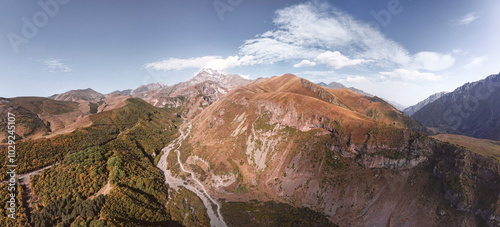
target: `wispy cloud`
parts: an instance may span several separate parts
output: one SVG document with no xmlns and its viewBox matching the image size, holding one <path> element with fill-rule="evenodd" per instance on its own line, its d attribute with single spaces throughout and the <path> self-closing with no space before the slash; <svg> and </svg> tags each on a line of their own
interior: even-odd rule
<svg viewBox="0 0 500 227">
<path fill-rule="evenodd" d="M 314 61 L 307 60 L 303 60 L 299 63 L 294 65 L 295 68 L 311 66 L 315 66 L 318 64 L 323 64 L 334 68 L 335 69 L 340 69 L 347 66 L 351 66 L 358 65 L 363 63 L 370 62 L 370 60 L 358 59 L 351 59 L 343 55 L 338 51 L 330 52 L 332 51 L 327 51 L 318 55 L 314 60 Z"/>
<path fill-rule="evenodd" d="M 369 81 L 366 79 L 368 78 L 366 78 L 362 76 L 356 76 L 352 77 L 348 76 L 346 80 L 347 82 L 352 83 L 361 83 Z"/>
<path fill-rule="evenodd" d="M 480 57 L 475 57 L 471 59 L 469 63 L 464 66 L 463 68 L 469 70 L 474 69 L 480 67 L 485 60 L 487 60 L 487 58 L 486 56 L 482 56 Z"/>
<path fill-rule="evenodd" d="M 414 57 L 414 64 L 415 62 L 417 68 L 433 71 L 438 71 L 446 69 L 452 66 L 455 62 L 455 58 L 450 55 L 445 55 L 433 52 L 418 52 Z"/>
<path fill-rule="evenodd" d="M 372 61 L 371 60 L 357 59 L 351 59 L 343 55 L 338 51 L 330 52 L 332 51 L 327 51 L 323 53 L 322 53 L 316 57 L 315 61 L 319 63 L 327 65 L 332 67 L 335 69 L 339 69 L 347 66 L 351 66 L 360 64 Z"/>
<path fill-rule="evenodd" d="M 240 48 L 239 54 L 244 55 L 252 55 L 261 62 L 272 63 L 279 61 L 294 59 L 312 59 L 325 52 L 330 51 L 332 52 L 341 50 L 344 55 L 350 58 L 357 59 L 376 60 L 377 64 L 382 64 L 382 65 L 408 62 L 410 58 L 406 50 L 396 42 L 388 39 L 379 31 L 366 24 L 356 20 L 350 15 L 334 10 L 326 4 L 320 5 L 310 2 L 289 7 L 276 11 L 275 19 L 273 21 L 275 29 L 262 33 L 255 38 L 246 41 Z"/>
<path fill-rule="evenodd" d="M 394 71 L 390 72 L 380 72 L 381 76 L 380 79 L 382 80 L 399 81 L 436 81 L 441 79 L 443 77 L 439 76 L 438 76 L 433 73 L 427 73 L 419 72 L 418 70 L 396 69 Z"/>
<path fill-rule="evenodd" d="M 53 73 L 62 72 L 70 72 L 72 71 L 71 67 L 63 63 L 61 59 L 57 59 L 51 58 L 44 61 L 45 67 L 45 71 Z"/>
<path fill-rule="evenodd" d="M 203 57 L 197 57 L 184 59 L 176 58 L 171 58 L 164 60 L 160 60 L 155 62 L 147 63 L 144 66 L 145 68 L 157 70 L 161 71 L 176 70 L 180 70 L 188 68 L 200 68 L 202 67 L 211 61 L 218 60 L 222 59 L 221 58 L 220 56 L 205 56 Z"/>
<path fill-rule="evenodd" d="M 468 54 L 468 51 L 458 48 L 456 48 L 452 50 L 452 53 L 456 55 L 464 55 Z"/>
<path fill-rule="evenodd" d="M 461 25 L 466 25 L 470 24 L 479 18 L 479 16 L 476 12 L 472 12 L 457 20 L 453 20 L 451 23 L 454 25 L 463 26 Z"/>
<path fill-rule="evenodd" d="M 424 69 L 422 70 L 439 71 L 451 67 L 455 61 L 454 56 L 432 52 L 422 52 L 412 55 L 402 46 L 398 43 L 385 37 L 380 31 L 363 22 L 356 20 L 351 16 L 333 9 L 327 4 L 321 4 L 310 2 L 284 8 L 277 11 L 273 22 L 276 28 L 263 33 L 252 39 L 247 40 L 239 49 L 239 54 L 254 56 L 257 63 L 271 63 L 289 60 L 306 59 L 294 65 L 294 68 L 324 64 L 336 69 L 366 63 L 387 69 L 404 68 L 415 70 Z"/>
<path fill-rule="evenodd" d="M 246 56 L 242 57 L 236 56 L 230 56 L 226 58 L 219 56 L 205 56 L 201 57 L 196 57 L 183 59 L 177 58 L 170 58 L 165 60 L 161 60 L 149 63 L 144 64 L 145 69 L 151 69 L 160 71 L 179 70 L 194 68 L 198 69 L 201 68 L 211 68 L 216 70 L 223 71 L 230 68 L 242 65 L 250 65 L 254 64 L 253 56 Z"/>
<path fill-rule="evenodd" d="M 146 68 L 164 71 L 206 67 L 223 70 L 239 66 L 262 64 L 273 64 L 279 62 L 298 68 L 303 67 L 319 67 L 323 66 L 337 70 L 349 66 L 359 66 L 369 67 L 372 71 L 375 67 L 380 71 L 390 71 L 403 68 L 409 72 L 430 71 L 441 71 L 454 65 L 455 59 L 452 55 L 433 52 L 420 52 L 412 55 L 400 44 L 388 38 L 379 30 L 342 12 L 336 10 L 328 4 L 313 1 L 287 7 L 276 11 L 273 21 L 274 28 L 257 35 L 253 38 L 246 40 L 238 49 L 238 54 L 224 58 L 220 56 L 207 56 L 183 59 L 173 58 L 145 64 Z M 430 78 L 428 74 L 421 74 Z"/>
</svg>

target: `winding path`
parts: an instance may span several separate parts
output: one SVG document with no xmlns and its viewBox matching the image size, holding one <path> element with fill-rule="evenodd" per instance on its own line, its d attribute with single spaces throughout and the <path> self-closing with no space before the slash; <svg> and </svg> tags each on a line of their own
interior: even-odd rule
<svg viewBox="0 0 500 227">
<path fill-rule="evenodd" d="M 191 123 L 187 122 L 186 133 L 182 130 L 187 121 L 188 120 L 184 119 L 184 123 L 180 127 L 180 131 L 181 135 L 167 146 L 163 149 L 163 153 L 156 167 L 160 168 L 164 175 L 165 181 L 170 187 L 176 190 L 181 186 L 191 191 L 197 195 L 202 201 L 207 210 L 207 213 L 210 219 L 210 225 L 213 226 L 228 226 L 224 221 L 220 211 L 221 206 L 216 200 L 211 197 L 207 191 L 202 183 L 195 177 L 194 173 L 189 171 L 185 169 L 180 159 L 180 153 L 179 148 L 182 143 L 190 133 L 192 127 Z M 167 168 L 168 164 L 166 160 L 171 150 L 177 153 L 177 161 L 179 164 L 182 171 L 188 174 L 194 183 L 175 176 Z M 217 206 L 217 210 L 215 212 L 212 206 L 212 203 Z"/>
</svg>

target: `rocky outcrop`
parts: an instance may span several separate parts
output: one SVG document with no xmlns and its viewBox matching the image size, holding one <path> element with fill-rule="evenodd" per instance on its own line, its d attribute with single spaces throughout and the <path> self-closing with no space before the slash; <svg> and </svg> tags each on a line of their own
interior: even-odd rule
<svg viewBox="0 0 500 227">
<path fill-rule="evenodd" d="M 489 226 L 498 226 L 498 217 L 500 213 L 500 164 L 493 159 L 482 156 L 465 150 L 460 148 L 458 149 L 448 144 L 438 144 L 432 163 L 434 176 L 439 178 L 444 190 L 444 198 L 450 202 L 452 206 L 461 211 L 470 213 L 481 217 L 485 224 Z"/>
<path fill-rule="evenodd" d="M 409 169 L 415 167 L 419 164 L 423 162 L 427 161 L 428 158 L 424 156 L 412 159 L 408 159 L 404 158 L 400 159 L 393 159 L 385 157 L 381 155 L 370 155 L 364 154 L 358 159 L 358 163 L 362 166 L 366 168 L 375 168 L 398 169 Z"/>
</svg>

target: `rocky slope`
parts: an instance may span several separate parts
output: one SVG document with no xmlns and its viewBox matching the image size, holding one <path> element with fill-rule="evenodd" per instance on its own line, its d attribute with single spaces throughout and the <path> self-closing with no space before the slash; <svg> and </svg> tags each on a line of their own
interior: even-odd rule
<svg viewBox="0 0 500 227">
<path fill-rule="evenodd" d="M 403 112 L 404 112 L 411 116 L 419 110 L 428 104 L 429 104 L 435 101 L 443 96 L 449 92 L 439 92 L 430 96 L 426 99 L 414 105 L 404 109 Z"/>
<path fill-rule="evenodd" d="M 407 225 L 414 226 L 465 225 L 469 226 L 498 225 L 500 184 L 499 164 L 495 160 L 478 155 L 455 146 L 443 143 L 411 130 L 418 124 L 380 99 L 360 95 L 346 89 L 327 89 L 292 75 L 284 75 L 263 80 L 235 89 L 205 109 L 193 119 L 193 132 L 186 145 L 184 161 L 204 183 L 212 195 L 232 201 L 269 200 L 284 202 L 299 207 L 308 207 L 327 215 L 332 222 L 343 225 L 360 226 L 398 226 Z"/>
<path fill-rule="evenodd" d="M 434 102 L 427 105 L 415 113 L 413 117 L 425 125 L 434 128 L 437 132 L 442 132 L 458 134 L 479 138 L 500 140 L 500 74 L 492 75 L 483 80 L 472 83 L 468 83 L 458 88 L 454 91 L 443 96 Z"/>
</svg>

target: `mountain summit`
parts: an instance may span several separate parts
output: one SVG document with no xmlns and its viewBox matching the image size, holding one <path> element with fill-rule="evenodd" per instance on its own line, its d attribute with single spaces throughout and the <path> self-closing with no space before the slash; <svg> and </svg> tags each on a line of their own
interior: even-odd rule
<svg viewBox="0 0 500 227">
<path fill-rule="evenodd" d="M 57 94 L 49 97 L 51 99 L 59 101 L 84 101 L 97 102 L 104 98 L 104 95 L 90 88 L 86 88 L 88 89 L 83 89 L 71 90 L 67 92 L 61 94 Z"/>
<path fill-rule="evenodd" d="M 185 86 L 192 86 L 199 83 L 206 81 L 213 81 L 219 84 L 229 90 L 233 90 L 233 89 L 244 85 L 250 82 L 250 80 L 244 78 L 240 75 L 236 74 L 223 74 L 216 70 L 209 68 L 203 68 L 192 78 L 186 82 Z"/>
</svg>

